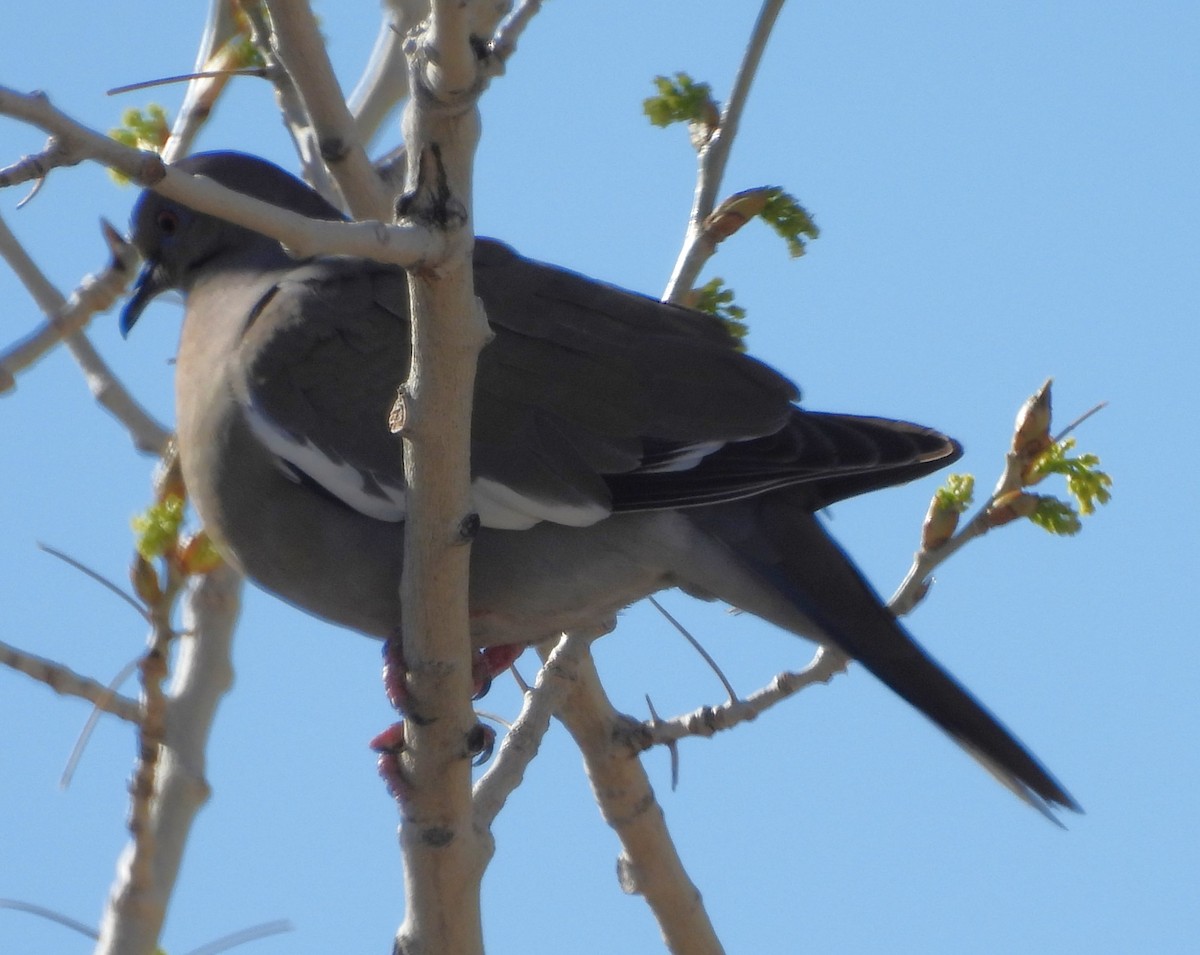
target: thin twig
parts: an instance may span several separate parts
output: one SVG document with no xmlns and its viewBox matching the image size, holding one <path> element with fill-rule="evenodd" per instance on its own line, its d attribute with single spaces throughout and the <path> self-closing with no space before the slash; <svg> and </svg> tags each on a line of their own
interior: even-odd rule
<svg viewBox="0 0 1200 955">
<path fill-rule="evenodd" d="M 701 656 L 717 676 L 724 687 L 731 702 L 737 699 L 737 694 L 732 685 L 714 659 L 691 633 L 675 618 L 668 612 L 654 596 L 650 596 L 648 600 L 666 619 L 691 645 Z"/>
<path fill-rule="evenodd" d="M 97 704 L 93 708 L 83 726 L 69 755 L 59 780 L 59 788 L 64 789 L 68 788 L 73 778 L 74 772 L 80 762 L 85 748 L 99 720 L 101 713 L 105 711 Z M 106 686 L 111 698 L 116 697 L 118 688 L 136 669 L 138 660 L 134 659 L 121 668 L 116 675 Z"/>
<path fill-rule="evenodd" d="M 43 906 L 12 899 L 0 899 L 0 908 L 10 909 L 30 913 L 72 929 L 83 935 L 95 939 L 99 937 L 97 931 L 86 924 Z"/>
<path fill-rule="evenodd" d="M 142 618 L 148 622 L 150 618 L 148 611 L 136 599 L 110 580 L 69 555 L 53 547 L 42 542 L 37 542 L 36 546 L 44 552 L 66 563 L 101 585 L 130 605 Z"/>
<path fill-rule="evenodd" d="M 158 452 L 165 444 L 169 433 L 136 402 L 92 346 L 81 329 L 96 312 L 106 310 L 123 291 L 132 273 L 137 254 L 107 223 L 105 236 L 113 256 L 112 262 L 102 273 L 85 277 L 70 299 L 64 299 L 0 218 L 0 253 L 30 292 L 48 319 L 43 327 L 0 355 L 0 394 L 15 385 L 15 374 L 35 362 L 59 341 L 64 341 L 83 372 L 89 389 L 98 402 L 123 425 L 138 449 L 145 452 Z"/>
<path fill-rule="evenodd" d="M 716 706 L 703 706 L 691 712 L 666 720 L 657 720 L 647 725 L 647 734 L 638 741 L 647 748 L 652 745 L 670 744 L 687 737 L 709 737 L 755 719 L 767 710 L 804 689 L 815 684 L 825 684 L 847 668 L 850 659 L 836 649 L 819 647 L 808 667 L 802 670 L 779 673 L 768 685 L 740 700 L 732 700 Z"/>
<path fill-rule="evenodd" d="M 85 276 L 70 297 L 65 301 L 35 265 L 4 222 L 0 218 L 0 253 L 24 282 L 48 317 L 42 326 L 0 354 L 0 393 L 15 386 L 15 375 L 35 363 L 64 339 L 83 329 L 93 316 L 110 308 L 124 293 L 138 261 L 137 252 L 120 237 L 111 226 L 103 223 L 112 256 L 108 265 L 99 273 Z"/>
<path fill-rule="evenodd" d="M 53 169 L 76 164 L 84 157 L 69 149 L 64 141 L 56 136 L 52 135 L 40 153 L 24 156 L 18 161 L 0 169 L 0 188 L 21 184 L 30 181 L 35 183 L 33 190 L 18 203 L 18 208 L 23 207 L 37 194 L 46 178 Z"/>
<path fill-rule="evenodd" d="M 671 782 L 672 792 L 678 788 L 680 763 L 678 746 L 675 741 L 667 741 L 665 744 L 668 750 L 670 758 Z M 650 716 L 647 724 L 651 732 L 662 722 L 658 714 L 649 694 L 645 694 L 645 699 Z M 731 694 L 730 703 L 734 698 Z"/>
<path fill-rule="evenodd" d="M 991 510 L 997 499 L 1010 492 L 1026 486 L 1026 472 L 1032 460 L 1027 453 L 1011 450 L 1006 455 L 1004 468 L 992 492 L 967 523 L 960 528 L 952 537 L 932 550 L 923 548 L 915 554 L 911 566 L 900 586 L 886 605 L 899 617 L 907 613 L 924 597 L 933 571 L 972 540 L 984 535 L 993 528 Z M 1083 423 L 1107 405 L 1103 401 L 1075 419 L 1055 437 L 1048 439 L 1054 443 L 1059 443 Z M 1042 387 L 1048 396 L 1050 382 Z"/>
<path fill-rule="evenodd" d="M 713 211 L 746 101 L 768 40 L 784 0 L 765 0 L 760 10 L 728 100 L 716 129 L 700 150 L 696 186 L 685 239 L 671 276 L 663 295 L 665 301 L 682 303 L 693 288 L 703 266 L 716 248 L 703 234 L 703 223 Z"/>
<path fill-rule="evenodd" d="M 1108 404 L 1107 400 L 1099 403 L 1079 416 L 1070 423 L 1053 438 L 1054 443 L 1060 443 L 1068 436 L 1094 415 L 1105 409 Z"/>
<path fill-rule="evenodd" d="M 141 81 L 112 88 L 106 91 L 106 96 L 116 96 L 144 89 L 200 80 L 223 79 L 241 76 L 264 78 L 267 71 L 260 67 L 250 67 L 246 68 L 198 70 L 188 73 Z"/>
<path fill-rule="evenodd" d="M 333 177 L 321 157 L 318 139 L 302 97 L 293 77 L 280 61 L 273 36 L 273 26 L 266 5 L 255 2 L 240 5 L 250 26 L 252 41 L 266 65 L 268 79 L 274 87 L 283 123 L 290 135 L 301 165 L 303 178 L 328 201 L 343 211 L 347 211 L 344 200 Z"/>
<path fill-rule="evenodd" d="M 294 926 L 290 921 L 282 919 L 263 923 L 233 932 L 205 944 L 184 954 L 187 955 L 214 955 L 256 940 L 274 935 L 286 933 L 294 930 Z"/>
<path fill-rule="evenodd" d="M 212 114 L 217 102 L 235 73 L 244 72 L 228 68 L 237 63 L 240 33 L 235 15 L 235 4 L 229 0 L 210 0 L 209 9 L 194 65 L 194 70 L 162 153 L 164 161 L 173 162 L 189 154 L 197 136 Z M 266 71 L 260 68 L 253 70 L 255 75 L 264 76 Z"/>
</svg>

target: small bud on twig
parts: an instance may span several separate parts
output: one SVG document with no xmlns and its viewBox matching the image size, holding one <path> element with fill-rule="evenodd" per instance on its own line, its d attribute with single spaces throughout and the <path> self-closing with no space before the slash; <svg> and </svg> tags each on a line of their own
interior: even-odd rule
<svg viewBox="0 0 1200 955">
<path fill-rule="evenodd" d="M 156 607 L 161 600 L 163 595 L 157 571 L 151 563 L 140 554 L 136 554 L 130 570 L 130 578 L 135 592 L 139 599 L 148 607 Z"/>
<path fill-rule="evenodd" d="M 1053 443 L 1050 433 L 1051 415 L 1051 393 L 1052 379 L 1047 379 L 1040 389 L 1023 404 L 1017 415 L 1011 450 L 1015 454 L 1032 459 L 1041 453 Z"/>
<path fill-rule="evenodd" d="M 1032 516 L 1038 508 L 1041 497 L 1018 490 L 1014 490 L 1000 496 L 992 504 L 986 513 L 986 522 L 989 528 L 998 527 L 1021 518 L 1027 518 Z"/>
</svg>

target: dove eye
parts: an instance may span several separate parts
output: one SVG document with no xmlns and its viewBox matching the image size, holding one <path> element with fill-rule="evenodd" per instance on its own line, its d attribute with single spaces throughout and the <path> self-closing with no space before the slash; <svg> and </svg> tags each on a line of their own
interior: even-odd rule
<svg viewBox="0 0 1200 955">
<path fill-rule="evenodd" d="M 158 213 L 156 220 L 156 224 L 161 234 L 168 236 L 174 235 L 179 225 L 179 219 L 177 214 L 170 210 L 163 210 Z"/>
</svg>

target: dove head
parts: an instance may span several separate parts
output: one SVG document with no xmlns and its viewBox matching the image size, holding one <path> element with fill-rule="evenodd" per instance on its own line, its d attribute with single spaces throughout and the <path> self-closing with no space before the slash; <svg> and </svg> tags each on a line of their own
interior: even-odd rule
<svg viewBox="0 0 1200 955">
<path fill-rule="evenodd" d="M 226 253 L 264 249 L 280 255 L 278 243 L 255 232 L 192 209 L 148 189 L 141 194 L 131 214 L 132 240 L 145 262 L 119 323 L 123 335 L 128 333 L 152 298 L 169 289 L 187 290 L 202 267 L 213 263 Z M 211 152 L 197 154 L 174 163 L 173 167 L 191 174 L 204 176 L 241 193 L 314 218 L 328 220 L 346 218 L 338 210 L 300 180 L 265 160 L 237 152 Z"/>
</svg>

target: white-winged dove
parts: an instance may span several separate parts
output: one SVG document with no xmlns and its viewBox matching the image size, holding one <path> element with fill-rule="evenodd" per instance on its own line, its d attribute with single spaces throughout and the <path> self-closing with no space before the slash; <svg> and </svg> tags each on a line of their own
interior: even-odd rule
<svg viewBox="0 0 1200 955">
<path fill-rule="evenodd" d="M 959 742 L 1011 789 L 1040 809 L 1080 807 L 1011 734 L 910 638 L 813 513 L 844 497 L 919 477 L 957 459 L 960 446 L 939 432 L 893 420 L 803 411 L 791 382 L 739 350 L 717 319 L 522 258 L 503 244 L 478 239 L 474 253 L 475 286 L 495 335 L 479 358 L 472 430 L 472 489 L 481 524 L 471 556 L 470 603 L 473 640 L 478 647 L 537 641 L 570 630 L 606 631 L 628 604 L 668 586 L 727 603 L 850 655 Z M 127 332 L 150 299 L 165 289 L 182 289 L 187 305 L 176 370 L 178 440 L 185 482 L 204 525 L 228 558 L 262 587 L 320 617 L 381 638 L 397 631 L 405 498 L 400 445 L 386 423 L 410 353 L 406 276 L 398 267 L 343 256 L 296 261 L 276 241 L 146 191 L 133 212 L 133 239 L 147 263 L 121 323 Z M 343 216 L 305 184 L 265 161 L 237 153 L 208 153 L 182 160 L 177 166 L 271 203 L 324 220 Z"/>
</svg>

